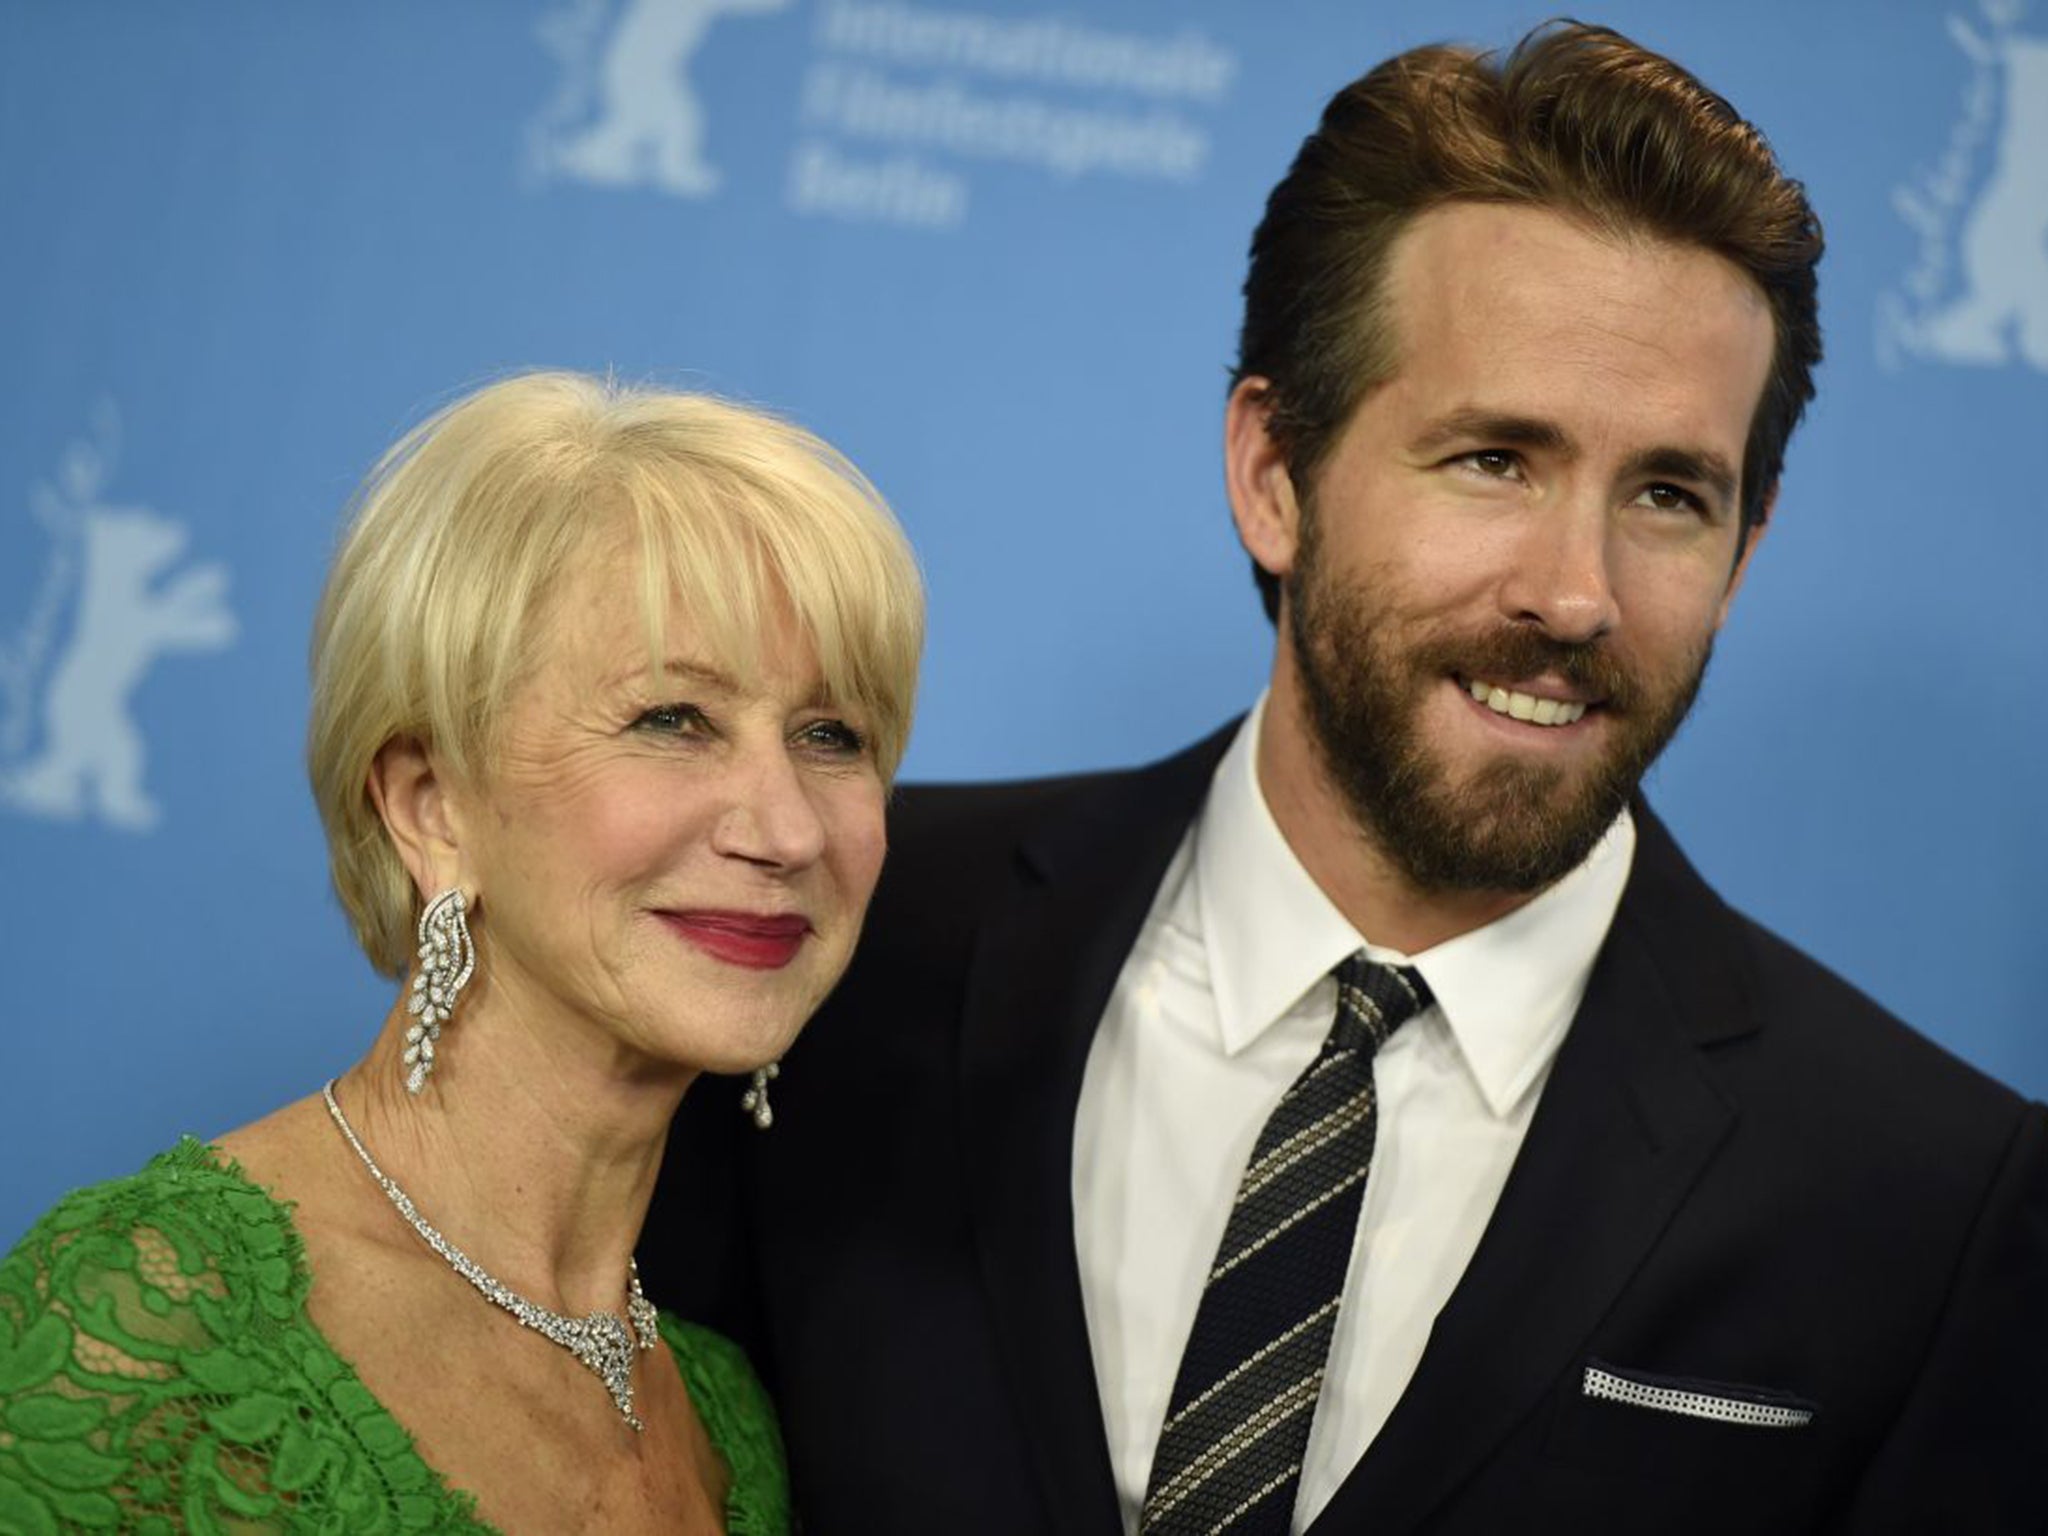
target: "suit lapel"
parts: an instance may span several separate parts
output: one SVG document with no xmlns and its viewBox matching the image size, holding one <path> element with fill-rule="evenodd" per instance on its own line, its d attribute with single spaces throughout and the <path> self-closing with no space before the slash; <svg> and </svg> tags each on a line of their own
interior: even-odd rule
<svg viewBox="0 0 2048 1536">
<path fill-rule="evenodd" d="M 1734 1115 L 1704 1069 L 1698 1045 L 1754 1028 L 1734 919 L 1691 870 L 1654 817 L 1638 805 L 1638 848 L 1629 886 L 1499 1204 L 1463 1278 L 1437 1319 L 1414 1377 L 1384 1428 L 1312 1529 L 1413 1529 L 1459 1486 L 1553 1387 L 1685 1200 L 1733 1125 Z"/>
<path fill-rule="evenodd" d="M 1120 1531 L 1115 1486 L 1103 1426 L 1078 1274 L 1071 1189 L 1075 1112 L 1088 1049 L 1120 970 L 1172 856 L 1197 810 L 1234 726 L 1161 765 L 1070 793 L 1020 844 L 1010 886 L 993 901 L 970 970 L 962 1037 L 961 1107 L 972 1215 L 995 1331 L 1057 1529 L 1079 1533 Z"/>
</svg>

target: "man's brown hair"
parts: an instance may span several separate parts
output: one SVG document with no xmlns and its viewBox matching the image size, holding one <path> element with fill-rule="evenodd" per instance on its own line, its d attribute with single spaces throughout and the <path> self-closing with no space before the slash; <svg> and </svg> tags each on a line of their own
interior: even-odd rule
<svg viewBox="0 0 2048 1536">
<path fill-rule="evenodd" d="M 1252 243 L 1235 384 L 1248 377 L 1265 378 L 1268 426 L 1302 495 L 1365 392 L 1391 376 L 1398 361 L 1383 287 L 1392 244 L 1418 214 L 1447 202 L 1470 201 L 1542 206 L 1621 236 L 1646 234 L 1715 251 L 1751 276 L 1768 300 L 1775 326 L 1775 358 L 1746 441 L 1740 504 L 1745 527 L 1761 523 L 1782 468 L 1785 446 L 1813 392 L 1812 371 L 1821 357 L 1816 270 L 1824 246 L 1820 226 L 1800 184 L 1784 175 L 1763 135 L 1683 68 L 1611 30 L 1567 21 L 1536 29 L 1503 58 L 1448 44 L 1419 47 L 1390 59 L 1339 92 L 1271 195 Z M 1278 617 L 1278 582 L 1254 564 L 1268 617 Z"/>
</svg>

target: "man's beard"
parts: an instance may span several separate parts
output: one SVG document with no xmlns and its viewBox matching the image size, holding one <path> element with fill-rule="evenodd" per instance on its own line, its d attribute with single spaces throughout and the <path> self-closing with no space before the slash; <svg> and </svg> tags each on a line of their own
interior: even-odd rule
<svg viewBox="0 0 2048 1536">
<path fill-rule="evenodd" d="M 1617 659 L 1603 641 L 1560 642 L 1532 628 L 1504 625 L 1486 634 L 1435 633 L 1403 650 L 1390 617 L 1374 611 L 1364 590 L 1339 588 L 1321 568 L 1312 513 L 1306 511 L 1297 568 L 1287 581 L 1290 635 L 1315 748 L 1357 823 L 1418 891 L 1538 891 L 1581 864 L 1627 803 L 1648 768 L 1679 729 L 1698 691 L 1711 651 L 1711 636 L 1667 678 L 1644 679 Z M 1423 705 L 1451 677 L 1512 685 L 1548 673 L 1600 699 L 1613 738 L 1603 759 L 1578 772 L 1502 752 L 1459 783 L 1422 728 Z"/>
</svg>

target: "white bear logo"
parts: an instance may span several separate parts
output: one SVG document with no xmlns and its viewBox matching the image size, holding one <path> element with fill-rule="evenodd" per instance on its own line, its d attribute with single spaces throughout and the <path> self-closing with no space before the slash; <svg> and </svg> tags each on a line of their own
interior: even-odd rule
<svg viewBox="0 0 2048 1536">
<path fill-rule="evenodd" d="M 33 815 L 72 821 L 94 811 L 108 825 L 130 831 L 148 831 L 161 817 L 145 787 L 146 743 L 129 710 L 130 699 L 157 658 L 170 652 L 219 650 L 236 638 L 237 622 L 225 604 L 228 571 L 217 563 L 194 564 L 158 582 L 183 553 L 189 538 L 183 525 L 146 508 L 108 505 L 98 496 L 110 462 L 111 410 L 101 412 L 101 445 L 73 444 L 57 489 L 38 487 L 34 499 L 36 517 L 53 535 L 56 546 L 28 622 L 0 660 L 10 710 L 0 744 L 11 758 L 30 735 L 35 702 L 34 682 L 63 602 L 73 600 L 68 641 L 50 669 L 40 700 L 41 747 L 33 757 L 0 770 L 0 802 Z"/>
<path fill-rule="evenodd" d="M 1887 296 L 1879 337 L 1889 356 L 1901 353 L 1967 366 L 2000 366 L 2017 360 L 2048 373 L 2048 41 L 2011 30 L 2020 8 L 2008 0 L 1987 0 L 1988 35 L 1958 16 L 1950 18 L 1949 33 L 1977 66 L 1944 161 L 1917 183 L 1897 190 L 1895 206 L 1922 235 L 1921 259 L 1903 285 L 1905 293 Z M 1990 168 L 1971 201 L 1965 198 L 1965 168 L 1988 139 Z"/>
<path fill-rule="evenodd" d="M 648 186 L 684 198 L 705 198 L 718 188 L 721 175 L 705 156 L 704 112 L 687 78 L 686 66 L 721 16 L 769 13 L 785 8 L 790 0 L 627 0 L 606 38 L 600 39 L 607 8 L 603 0 L 585 1 L 542 22 L 542 38 L 566 66 L 564 84 L 529 136 L 530 169 L 541 179 L 560 176 L 606 187 Z"/>
</svg>

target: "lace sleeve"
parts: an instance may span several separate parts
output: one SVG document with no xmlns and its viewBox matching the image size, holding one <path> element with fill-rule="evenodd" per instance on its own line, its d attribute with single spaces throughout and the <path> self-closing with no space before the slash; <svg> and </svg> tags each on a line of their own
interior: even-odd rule
<svg viewBox="0 0 2048 1536">
<path fill-rule="evenodd" d="M 329 1348 L 304 1315 L 308 1280 L 288 1211 L 189 1139 L 135 1176 L 76 1192 L 48 1213 L 0 1265 L 0 1529 L 23 1532 L 118 1531 L 157 1536 L 183 1531 L 254 1536 L 298 1530 L 478 1529 L 466 1500 L 450 1495 L 413 1451 L 408 1436 Z"/>
</svg>

